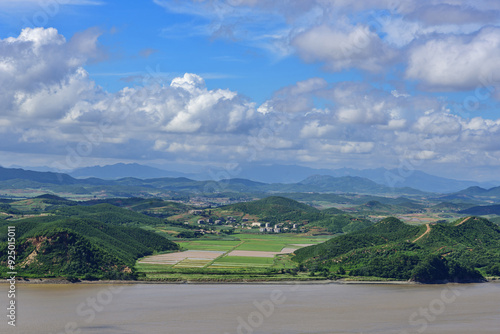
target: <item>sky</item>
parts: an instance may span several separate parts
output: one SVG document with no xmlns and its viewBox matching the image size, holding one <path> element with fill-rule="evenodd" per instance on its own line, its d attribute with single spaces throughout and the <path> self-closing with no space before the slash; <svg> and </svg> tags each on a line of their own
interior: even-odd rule
<svg viewBox="0 0 500 334">
<path fill-rule="evenodd" d="M 210 168 L 224 171 L 231 177 L 237 177 L 239 166 L 251 164 L 277 164 L 306 166 L 316 168 L 396 168 L 403 178 L 415 170 L 422 170 L 435 175 L 479 181 L 500 180 L 500 2 L 493 0 L 402 1 L 392 0 L 142 0 L 0 0 L 0 166 L 44 166 L 63 171 L 89 166 L 135 162 L 172 170 L 189 171 Z"/>
</svg>

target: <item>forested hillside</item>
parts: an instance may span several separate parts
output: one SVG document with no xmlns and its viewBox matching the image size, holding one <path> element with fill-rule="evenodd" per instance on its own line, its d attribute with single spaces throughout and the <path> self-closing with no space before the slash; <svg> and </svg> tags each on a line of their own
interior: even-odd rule
<svg viewBox="0 0 500 334">
<path fill-rule="evenodd" d="M 423 226 L 414 226 L 408 225 L 395 218 L 386 218 L 370 227 L 347 235 L 342 235 L 321 244 L 300 249 L 295 252 L 294 260 L 309 270 L 336 273 L 347 273 L 352 276 L 379 277 L 395 279 L 413 280 L 421 282 L 452 281 L 477 281 L 483 279 L 483 275 L 500 275 L 500 227 L 483 218 L 469 217 L 455 222 Z"/>
<path fill-rule="evenodd" d="M 3 223 L 0 227 L 0 259 L 1 267 L 0 272 L 4 277 L 7 270 L 7 226 L 14 226 L 16 231 L 16 269 L 18 276 L 39 277 L 68 277 L 122 279 L 135 277 L 133 266 L 138 258 L 158 252 L 179 249 L 177 244 L 155 233 L 141 229 L 139 225 L 160 223 L 161 220 L 106 204 L 102 204 L 88 207 L 72 206 L 57 210 L 54 215 L 23 219 L 16 222 Z"/>
</svg>

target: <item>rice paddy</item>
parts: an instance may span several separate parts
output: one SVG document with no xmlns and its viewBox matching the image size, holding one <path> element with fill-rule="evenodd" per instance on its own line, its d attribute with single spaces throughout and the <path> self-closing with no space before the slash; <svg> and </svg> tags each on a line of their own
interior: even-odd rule
<svg viewBox="0 0 500 334">
<path fill-rule="evenodd" d="M 278 256 L 289 254 L 302 247 L 326 241 L 329 237 L 303 237 L 295 235 L 243 234 L 237 234 L 233 236 L 238 240 L 209 240 L 197 239 L 187 242 L 181 242 L 181 246 L 186 250 L 181 252 L 149 256 L 139 260 L 136 268 L 151 278 L 158 276 L 159 271 L 171 269 L 224 269 L 262 269 L 282 266 L 283 260 Z M 149 276 L 148 272 L 156 274 Z"/>
</svg>

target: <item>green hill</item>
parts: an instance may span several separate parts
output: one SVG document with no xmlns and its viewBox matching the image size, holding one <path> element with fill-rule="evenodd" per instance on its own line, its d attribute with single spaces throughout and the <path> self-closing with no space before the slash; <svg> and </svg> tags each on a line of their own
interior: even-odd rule
<svg viewBox="0 0 500 334">
<path fill-rule="evenodd" d="M 458 192 L 454 194 L 456 195 L 467 196 L 479 199 L 493 199 L 497 201 L 500 197 L 500 187 L 494 187 L 489 189 L 485 189 L 480 187 L 474 186 Z"/>
<path fill-rule="evenodd" d="M 321 210 L 322 213 L 331 214 L 333 215 L 338 214 L 344 214 L 345 212 L 341 210 L 334 207 L 330 207 L 332 208 L 329 208 Z"/>
<path fill-rule="evenodd" d="M 23 213 L 17 209 L 12 207 L 10 204 L 4 203 L 0 203 L 0 213 L 10 214 L 19 215 Z"/>
<path fill-rule="evenodd" d="M 476 206 L 470 207 L 463 210 L 459 211 L 459 213 L 473 215 L 500 215 L 500 205 L 496 205 Z"/>
<path fill-rule="evenodd" d="M 354 211 L 364 213 L 366 212 L 384 214 L 407 213 L 416 213 L 421 212 L 424 208 L 424 206 L 413 201 L 407 200 L 405 201 L 401 200 L 397 201 L 393 201 L 394 204 L 383 203 L 377 200 L 372 200 L 356 207 Z"/>
<path fill-rule="evenodd" d="M 240 211 L 248 214 L 257 215 L 284 215 L 296 213 L 302 214 L 303 213 L 318 213 L 319 210 L 305 204 L 287 198 L 275 196 L 271 196 L 260 200 L 248 202 L 238 203 L 223 207 L 223 209 L 227 210 Z"/>
<path fill-rule="evenodd" d="M 28 180 L 42 183 L 63 184 L 75 184 L 79 181 L 66 174 L 49 172 L 40 172 L 28 170 L 17 168 L 6 168 L 0 167 L 0 181 L 19 179 Z"/>
<path fill-rule="evenodd" d="M 53 210 L 59 207 L 64 207 L 68 206 L 77 205 L 78 203 L 58 196 L 47 194 L 27 199 L 24 199 L 11 202 L 10 205 L 12 208 L 17 210 L 21 213 L 26 213 L 45 212 Z"/>
<path fill-rule="evenodd" d="M 351 176 L 347 176 L 335 177 L 327 175 L 313 175 L 298 183 L 286 187 L 281 191 L 298 192 L 332 192 L 353 193 L 376 194 L 393 194 L 397 193 L 402 194 L 422 195 L 426 193 L 410 188 L 393 188 L 382 185 L 363 177 Z"/>
<path fill-rule="evenodd" d="M 261 222 L 279 223 L 287 221 L 294 222 L 306 222 L 308 227 L 318 227 L 326 229 L 329 233 L 348 233 L 368 227 L 372 224 L 369 220 L 353 217 L 340 210 L 333 208 L 323 210 L 319 210 L 311 206 L 287 198 L 276 196 L 272 196 L 264 199 L 248 202 L 234 204 L 220 208 L 219 210 L 235 214 L 240 213 L 257 216 Z"/>
<path fill-rule="evenodd" d="M 482 274 L 489 275 L 497 275 L 500 261 L 500 227 L 484 219 L 472 217 L 452 223 L 422 226 L 410 226 L 395 218 L 387 218 L 365 229 L 345 235 L 339 236 L 321 244 L 300 249 L 295 252 L 294 260 L 311 271 L 321 271 L 333 274 L 346 271 L 352 276 L 370 277 L 371 276 L 395 279 L 413 280 L 423 282 L 450 281 L 478 281 L 483 278 Z"/>
<path fill-rule="evenodd" d="M 317 209 L 308 205 L 287 198 L 275 196 L 271 196 L 260 200 L 239 203 L 221 207 L 218 211 L 236 215 L 243 213 L 244 214 L 252 215 L 258 217 L 261 221 L 273 223 L 278 223 L 286 221 L 297 222 L 312 221 L 317 220 L 323 217 L 323 214 Z"/>
<path fill-rule="evenodd" d="M 22 220 L 15 222 L 9 222 L 9 226 L 16 226 L 16 246 L 17 256 L 16 260 L 18 276 L 45 277 L 66 277 L 122 279 L 135 277 L 133 267 L 137 259 L 157 251 L 178 250 L 178 245 L 157 234 L 142 229 L 138 227 L 124 226 L 120 220 L 124 215 L 110 219 L 112 213 L 104 216 L 80 215 L 75 215 L 71 217 L 53 216 L 39 217 Z M 0 230 L 0 275 L 4 276 L 7 271 L 7 227 L 4 223 Z"/>
<path fill-rule="evenodd" d="M 106 223 L 110 223 L 122 225 L 154 225 L 163 224 L 163 220 L 158 218 L 152 217 L 123 208 L 118 207 L 106 203 L 89 206 L 80 206 L 63 207 L 56 210 L 53 213 L 58 216 L 69 217 L 87 218 Z"/>
<path fill-rule="evenodd" d="M 316 221 L 312 222 L 308 225 L 321 227 L 326 228 L 328 232 L 337 234 L 338 233 L 348 233 L 363 229 L 372 225 L 373 223 L 366 219 L 361 218 L 357 218 L 347 214 L 333 214 L 335 215 L 325 217 Z"/>
<path fill-rule="evenodd" d="M 164 218 L 170 216 L 186 212 L 192 209 L 192 207 L 188 205 L 176 202 L 168 201 L 156 198 L 148 199 L 134 197 L 132 198 L 116 198 L 93 200 L 82 202 L 81 205 L 85 205 L 110 204 L 119 207 L 129 209 L 133 211 L 146 214 L 152 216 L 156 216 Z"/>
<path fill-rule="evenodd" d="M 430 207 L 429 210 L 432 212 L 458 212 L 472 207 L 475 204 L 461 203 L 446 202 L 442 202 L 437 204 Z"/>
</svg>

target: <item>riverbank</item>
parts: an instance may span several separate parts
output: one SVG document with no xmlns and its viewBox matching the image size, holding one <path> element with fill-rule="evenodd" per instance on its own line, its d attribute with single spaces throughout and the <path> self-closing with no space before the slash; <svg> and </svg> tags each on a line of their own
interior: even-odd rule
<svg viewBox="0 0 500 334">
<path fill-rule="evenodd" d="M 28 279 L 20 279 L 16 280 L 16 284 L 24 285 L 25 284 L 62 284 L 66 285 L 71 284 L 128 284 L 191 284 L 195 285 L 204 284 L 213 284 L 215 285 L 222 284 L 268 285 L 312 285 L 339 284 L 348 285 L 352 284 L 393 285 L 423 285 L 423 283 L 412 281 L 369 280 L 356 280 L 350 279 L 328 280 L 285 280 L 281 281 L 277 280 L 269 281 L 254 281 L 248 280 L 232 281 L 188 280 L 171 281 L 161 280 L 154 281 L 150 280 L 94 280 L 90 281 L 80 280 L 72 282 L 62 278 L 32 278 Z M 8 279 L 0 280 L 0 284 L 9 284 Z M 500 280 L 490 280 L 489 283 L 493 283 L 500 284 Z M 479 282 L 469 282 L 472 283 L 481 283 Z M 434 284 L 443 284 L 442 282 Z M 459 283 L 449 282 L 450 283 L 458 284 Z M 462 283 L 466 284 L 470 283 Z"/>
<path fill-rule="evenodd" d="M 400 285 L 419 284 L 418 282 L 402 281 L 363 281 L 339 279 L 340 280 L 256 280 L 221 281 L 201 280 L 180 280 L 176 281 L 158 280 L 155 281 L 151 280 L 91 280 L 93 281 L 80 280 L 72 282 L 62 278 L 32 278 L 28 279 L 20 279 L 16 280 L 16 284 L 245 284 L 286 285 L 309 284 L 307 285 L 326 284 L 396 284 Z M 8 284 L 9 280 L 3 279 L 5 280 L 0 280 L 0 284 Z"/>
</svg>

